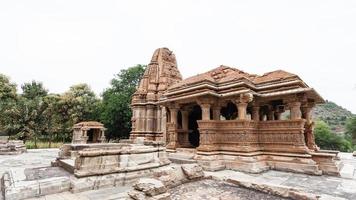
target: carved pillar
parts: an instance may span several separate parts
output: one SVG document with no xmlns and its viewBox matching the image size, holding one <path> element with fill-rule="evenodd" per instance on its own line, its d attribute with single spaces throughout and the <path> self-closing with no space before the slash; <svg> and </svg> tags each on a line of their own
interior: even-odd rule
<svg viewBox="0 0 356 200">
<path fill-rule="evenodd" d="M 188 130 L 189 116 L 189 111 L 187 110 L 181 110 L 182 118 L 182 129 L 184 130 Z"/>
<path fill-rule="evenodd" d="M 290 112 L 291 120 L 301 119 L 302 115 L 301 110 L 301 102 L 291 102 L 290 104 L 289 102 Z"/>
<path fill-rule="evenodd" d="M 236 101 L 238 109 L 238 117 L 240 120 L 244 120 L 246 119 L 247 111 L 247 107 L 248 103 L 252 101 L 253 97 L 253 95 L 249 93 L 244 93 L 246 94 L 241 94 L 238 100 Z"/>
<path fill-rule="evenodd" d="M 305 119 L 306 119 L 305 128 L 305 134 L 304 132 L 305 142 L 306 144 L 309 149 L 317 151 L 320 148 L 316 145 L 315 141 L 314 132 L 314 123 L 312 119 L 312 113 L 313 107 L 316 105 L 313 103 L 307 103 L 303 105 L 302 109 L 302 113 Z"/>
<path fill-rule="evenodd" d="M 260 119 L 260 107 L 258 106 L 253 106 L 252 109 L 252 119 L 255 121 L 259 121 Z"/>
<path fill-rule="evenodd" d="M 87 143 L 88 137 L 87 135 L 88 129 L 84 128 L 83 130 L 82 128 L 83 133 L 82 142 L 80 143 L 85 143 L 83 144 Z"/>
<path fill-rule="evenodd" d="M 248 103 L 247 103 L 242 102 L 238 103 L 238 119 L 242 120 L 246 119 L 247 111 L 247 107 Z"/>
<path fill-rule="evenodd" d="M 189 127 L 188 129 L 189 121 L 189 110 L 181 110 L 182 118 L 182 129 L 179 133 L 179 142 L 182 147 L 189 147 L 191 146 L 189 140 Z"/>
<path fill-rule="evenodd" d="M 162 113 L 162 109 L 159 105 L 159 107 L 157 107 L 156 114 L 156 125 L 155 129 L 157 132 L 161 132 L 161 127 Z"/>
<path fill-rule="evenodd" d="M 161 107 L 161 129 L 163 136 L 163 140 L 166 144 L 167 140 L 167 112 L 166 107 L 162 106 Z"/>
<path fill-rule="evenodd" d="M 177 120 L 178 108 L 175 106 L 171 106 L 173 107 L 169 107 L 170 113 L 170 118 L 171 120 L 169 124 L 168 125 L 169 143 L 167 146 L 168 149 L 176 149 L 178 146 L 178 142 L 177 125 Z"/>
<path fill-rule="evenodd" d="M 203 103 L 201 104 L 200 105 L 200 106 L 202 110 L 202 120 L 210 120 L 210 109 L 211 105 L 208 103 Z"/>
<path fill-rule="evenodd" d="M 154 112 L 154 105 L 147 105 L 146 108 L 146 121 L 145 132 L 151 133 L 153 132 L 155 127 Z"/>
<path fill-rule="evenodd" d="M 275 120 L 281 120 L 281 117 L 282 113 L 280 112 L 275 112 L 274 116 L 275 118 Z"/>
<path fill-rule="evenodd" d="M 221 116 L 220 110 L 221 112 L 221 106 L 219 105 L 215 105 L 212 110 L 213 110 L 213 120 L 220 120 L 220 114 Z"/>
<path fill-rule="evenodd" d="M 269 120 L 274 120 L 274 116 L 275 112 L 272 106 L 269 106 L 268 110 L 267 119 L 267 120 L 271 121 Z"/>
</svg>

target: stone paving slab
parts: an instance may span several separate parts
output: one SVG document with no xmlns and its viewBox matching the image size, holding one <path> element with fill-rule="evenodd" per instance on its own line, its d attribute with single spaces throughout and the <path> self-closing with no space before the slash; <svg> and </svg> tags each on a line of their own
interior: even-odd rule
<svg viewBox="0 0 356 200">
<path fill-rule="evenodd" d="M 11 170 L 14 177 L 14 180 L 24 180 L 26 179 L 26 175 L 25 170 L 28 169 L 47 167 L 51 167 L 51 161 L 54 161 L 58 155 L 59 149 L 32 149 L 25 153 L 17 155 L 1 155 L 0 158 L 0 174 L 2 174 L 6 171 L 7 171 Z"/>
<path fill-rule="evenodd" d="M 267 172 L 260 174 L 248 174 L 240 172 L 228 170 L 222 170 L 224 171 L 212 172 L 206 172 L 206 175 L 211 176 L 218 178 L 222 180 L 227 179 L 243 180 L 259 184 L 273 185 L 274 186 L 291 187 L 299 189 L 306 192 L 315 194 L 326 197 L 329 196 L 337 198 L 349 199 L 352 200 L 356 199 L 356 180 L 329 176 L 317 176 L 276 171 L 271 170 Z"/>
<path fill-rule="evenodd" d="M 190 199 L 199 200 L 250 200 L 287 200 L 284 198 L 264 193 L 244 188 L 231 184 L 221 181 L 212 180 L 206 179 L 208 180 L 203 180 L 187 183 L 174 188 L 168 191 L 171 195 L 171 200 L 186 200 Z"/>
</svg>

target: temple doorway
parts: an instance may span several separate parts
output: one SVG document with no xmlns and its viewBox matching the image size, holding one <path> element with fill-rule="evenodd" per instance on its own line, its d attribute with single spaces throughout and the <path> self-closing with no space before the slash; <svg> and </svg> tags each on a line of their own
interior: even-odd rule
<svg viewBox="0 0 356 200">
<path fill-rule="evenodd" d="M 94 141 L 94 129 L 90 129 L 89 131 L 88 129 L 87 136 L 88 136 L 87 143 L 93 143 Z"/>
<path fill-rule="evenodd" d="M 197 120 L 201 120 L 202 118 L 202 111 L 200 107 L 201 106 L 195 105 L 192 109 L 192 110 L 189 114 L 189 122 L 188 126 L 189 130 L 189 140 L 190 144 L 194 147 L 198 147 L 199 145 L 200 137 L 200 133 L 199 133 Z"/>
</svg>

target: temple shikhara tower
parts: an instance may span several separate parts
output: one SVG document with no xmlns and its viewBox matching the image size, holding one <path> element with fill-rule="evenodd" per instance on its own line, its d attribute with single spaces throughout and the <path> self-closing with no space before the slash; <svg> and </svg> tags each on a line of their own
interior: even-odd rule
<svg viewBox="0 0 356 200">
<path fill-rule="evenodd" d="M 168 87 L 181 81 L 182 77 L 177 67 L 177 64 L 175 56 L 168 48 L 160 48 L 155 51 L 149 64 L 141 80 L 138 88 L 132 98 L 132 131 L 130 136 L 131 138 L 144 137 L 150 140 L 162 140 L 166 132 L 166 110 L 164 106 L 160 106 L 158 102 L 164 92 L 167 91 Z"/>
<path fill-rule="evenodd" d="M 269 169 L 285 170 L 313 174 L 339 174 L 339 169 L 337 158 L 337 152 L 319 150 L 314 140 L 312 114 L 314 105 L 324 103 L 324 99 L 312 88 L 311 88 L 297 75 L 281 70 L 266 73 L 262 75 L 249 74 L 241 70 L 223 65 L 204 73 L 182 80 L 174 54 L 166 48 L 161 48 L 156 50 L 137 89 L 132 98 L 132 109 L 133 113 L 131 138 L 143 137 L 147 140 L 164 141 L 169 152 L 174 153 L 183 149 L 191 149 L 195 154 L 194 159 L 207 170 L 233 169 L 256 173 Z"/>
</svg>

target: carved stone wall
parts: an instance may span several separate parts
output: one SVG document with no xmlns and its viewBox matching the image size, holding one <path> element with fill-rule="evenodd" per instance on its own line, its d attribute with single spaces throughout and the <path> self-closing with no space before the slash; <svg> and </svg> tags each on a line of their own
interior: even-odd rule
<svg viewBox="0 0 356 200">
<path fill-rule="evenodd" d="M 305 120 L 301 120 L 275 121 L 261 121 L 257 122 L 250 120 L 229 120 L 225 121 L 211 120 L 198 120 L 200 135 L 201 133 L 199 151 L 217 151 L 252 152 L 262 150 L 272 152 L 305 153 L 309 152 L 305 144 L 304 134 L 304 128 Z"/>
</svg>

